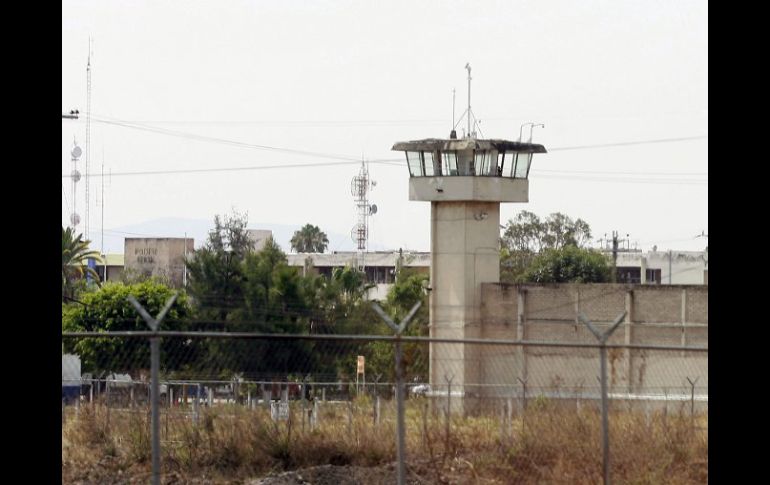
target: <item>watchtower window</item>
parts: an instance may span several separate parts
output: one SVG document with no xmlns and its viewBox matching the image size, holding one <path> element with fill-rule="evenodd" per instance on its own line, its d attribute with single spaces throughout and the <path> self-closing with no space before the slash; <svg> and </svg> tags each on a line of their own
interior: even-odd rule
<svg viewBox="0 0 770 485">
<path fill-rule="evenodd" d="M 485 176 L 498 176 L 498 152 L 494 150 L 489 151 L 486 150 L 482 151 L 477 151 L 475 154 L 475 163 L 476 175 Z"/>
<path fill-rule="evenodd" d="M 456 152 L 450 151 L 445 152 L 441 152 L 443 172 L 444 175 L 453 176 L 458 175 L 457 164 L 457 157 Z"/>
<path fill-rule="evenodd" d="M 513 151 L 500 151 L 495 149 L 459 151 L 454 150 L 440 151 L 424 151 L 418 150 L 405 152 L 411 177 L 458 176 L 485 176 L 527 179 L 531 165 L 533 153 L 528 153 Z"/>
<path fill-rule="evenodd" d="M 427 176 L 441 175 L 440 170 L 440 163 L 436 157 L 434 157 L 434 152 L 420 152 L 423 154 L 424 168 L 424 175 Z"/>
<path fill-rule="evenodd" d="M 525 179 L 528 177 L 532 155 L 531 153 L 518 153 L 516 157 L 516 164 L 514 172 L 514 178 L 518 178 Z"/>
<path fill-rule="evenodd" d="M 424 176 L 421 153 L 419 152 L 406 152 L 410 174 L 412 177 L 419 176 Z"/>
</svg>

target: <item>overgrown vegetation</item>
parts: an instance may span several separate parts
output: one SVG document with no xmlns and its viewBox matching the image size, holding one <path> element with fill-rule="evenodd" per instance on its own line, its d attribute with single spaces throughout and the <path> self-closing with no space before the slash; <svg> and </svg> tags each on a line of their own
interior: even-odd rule
<svg viewBox="0 0 770 485">
<path fill-rule="evenodd" d="M 147 330 L 146 324 L 126 298 L 132 294 L 152 315 L 156 315 L 170 295 L 178 291 L 178 299 L 162 324 L 161 330 L 248 332 L 278 334 L 393 334 L 373 310 L 366 296 L 372 286 L 355 267 L 336 268 L 330 276 L 321 275 L 288 265 L 287 256 L 271 238 L 257 252 L 248 236 L 246 215 L 235 214 L 229 217 L 216 217 L 207 242 L 187 261 L 188 285 L 186 290 L 174 290 L 156 278 L 131 283 L 112 282 L 83 293 L 79 302 L 63 306 L 62 330 L 67 331 L 112 331 Z M 279 380 L 301 378 L 310 373 L 344 381 L 355 380 L 355 362 L 357 354 L 367 356 L 367 373 L 392 379 L 392 346 L 361 343 L 290 341 L 275 346 L 264 340 L 163 339 L 161 369 L 175 369 L 170 377 L 179 378 L 204 372 L 213 378 L 231 379 L 236 373 L 243 378 L 272 376 Z M 103 375 L 108 372 L 128 373 L 135 379 L 147 368 L 148 348 L 133 339 L 66 339 L 63 351 L 77 353 L 82 358 L 82 371 Z M 427 295 L 422 286 L 427 277 L 399 268 L 396 282 L 382 307 L 400 320 L 418 300 L 425 304 L 408 329 L 408 335 L 427 335 Z M 425 380 L 427 372 L 427 345 L 405 345 L 405 359 L 419 380 Z"/>
<path fill-rule="evenodd" d="M 87 261 L 90 259 L 98 262 L 102 261 L 98 252 L 89 248 L 90 241 L 84 240 L 82 234 L 76 234 L 72 228 L 62 228 L 62 301 L 73 301 L 82 292 L 87 289 L 87 283 L 90 281 L 97 286 L 99 282 L 99 276 L 94 269 L 88 266 Z"/>
<path fill-rule="evenodd" d="M 388 466 L 395 460 L 394 403 L 383 401 L 380 425 L 373 420 L 371 399 L 362 399 L 350 407 L 345 403 L 321 403 L 316 427 L 301 421 L 301 403 L 293 402 L 290 422 L 273 422 L 264 408 L 250 410 L 240 406 L 224 405 L 202 410 L 197 423 L 191 419 L 190 408 L 174 408 L 161 418 L 164 475 L 183 482 L 207 476 L 211 483 L 234 483 L 276 471 L 300 469 L 325 464 L 371 467 Z M 432 409 L 424 399 L 414 399 L 407 406 L 407 450 L 409 474 L 424 483 L 522 483 L 592 484 L 601 482 L 600 416 L 595 409 L 559 409 L 547 403 L 534 407 L 506 424 L 498 413 L 477 417 L 453 416 L 447 435 L 446 416 L 438 409 Z M 708 473 L 707 417 L 659 412 L 648 416 L 643 413 L 617 410 L 611 414 L 611 457 L 613 481 L 620 483 L 663 483 L 684 484 L 707 483 Z M 64 482 L 93 481 L 104 483 L 126 483 L 131 479 L 149 476 L 149 420 L 146 408 L 111 410 L 108 425 L 106 409 L 97 405 L 93 411 L 84 405 L 77 416 L 71 407 L 62 432 L 63 445 L 62 454 Z"/>
</svg>

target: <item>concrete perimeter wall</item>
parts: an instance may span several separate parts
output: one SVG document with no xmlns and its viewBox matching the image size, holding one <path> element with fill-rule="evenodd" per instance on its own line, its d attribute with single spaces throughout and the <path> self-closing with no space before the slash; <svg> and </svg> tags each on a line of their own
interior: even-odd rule
<svg viewBox="0 0 770 485">
<path fill-rule="evenodd" d="M 481 289 L 481 338 L 551 342 L 575 342 L 596 343 L 596 338 L 576 317 L 581 312 L 602 331 L 608 328 L 614 319 L 626 311 L 626 316 L 608 343 L 700 347 L 708 347 L 708 286 L 696 285 L 652 286 L 644 285 L 601 284 L 511 285 L 484 282 Z M 514 388 L 521 392 L 524 381 L 533 397 L 540 389 L 562 389 L 569 394 L 597 392 L 599 371 L 599 349 L 537 347 L 486 346 L 478 353 L 481 357 L 478 394 L 488 397 L 509 397 Z M 696 382 L 695 394 L 708 396 L 708 353 L 704 352 L 610 349 L 608 353 L 608 364 L 610 392 L 629 396 L 687 394 L 688 402 L 691 389 L 688 379 Z"/>
</svg>

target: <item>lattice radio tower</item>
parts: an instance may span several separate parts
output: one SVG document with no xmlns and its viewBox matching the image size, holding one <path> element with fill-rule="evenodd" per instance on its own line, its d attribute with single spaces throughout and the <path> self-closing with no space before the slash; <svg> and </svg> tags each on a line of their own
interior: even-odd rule
<svg viewBox="0 0 770 485">
<path fill-rule="evenodd" d="M 87 96 L 86 119 L 85 152 L 85 206 L 84 237 L 85 240 L 90 240 L 90 227 L 89 223 L 90 219 L 90 158 L 91 138 L 90 134 L 91 130 L 91 95 L 92 91 L 91 80 L 91 46 L 92 42 L 89 36 L 89 49 L 87 67 Z"/>
<path fill-rule="evenodd" d="M 367 252 L 369 231 L 368 230 L 368 220 L 369 216 L 376 214 L 377 210 L 376 204 L 369 205 L 368 196 L 368 192 L 376 186 L 376 182 L 370 179 L 367 165 L 363 160 L 358 175 L 351 180 L 351 194 L 353 195 L 357 211 L 357 223 L 351 231 L 351 238 L 357 245 L 357 269 L 362 272 L 365 271 L 365 253 Z"/>
</svg>

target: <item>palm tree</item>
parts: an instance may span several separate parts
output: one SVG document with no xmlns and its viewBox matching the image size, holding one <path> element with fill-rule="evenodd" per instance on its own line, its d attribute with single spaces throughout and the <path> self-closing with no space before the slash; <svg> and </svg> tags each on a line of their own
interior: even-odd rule
<svg viewBox="0 0 770 485">
<path fill-rule="evenodd" d="M 102 262 L 102 259 L 97 251 L 89 249 L 90 241 L 82 241 L 82 234 L 75 235 L 72 228 L 62 229 L 62 297 L 72 296 L 72 282 L 77 278 L 82 278 L 84 274 L 92 277 L 98 283 L 99 277 L 95 270 L 84 263 L 89 259 L 94 259 L 98 262 Z"/>
<path fill-rule="evenodd" d="M 317 226 L 307 224 L 299 230 L 295 232 L 290 242 L 292 250 L 298 253 L 323 253 L 328 246 L 329 242 L 326 234 Z"/>
</svg>

